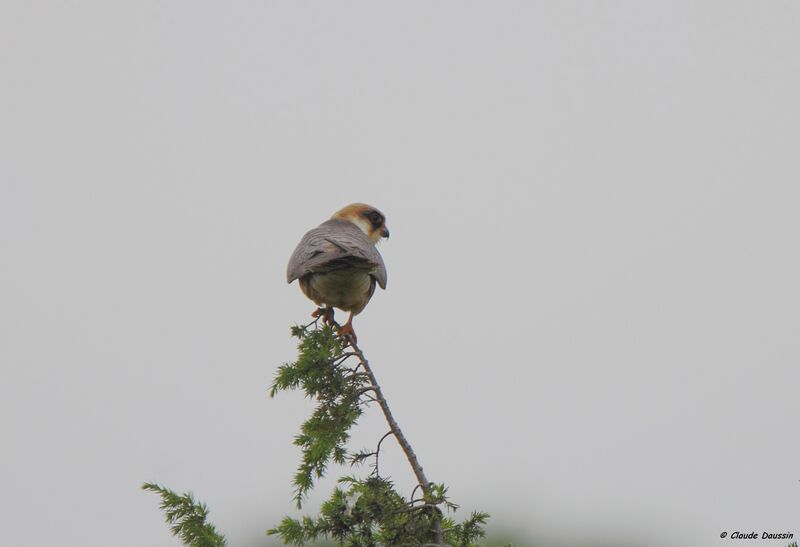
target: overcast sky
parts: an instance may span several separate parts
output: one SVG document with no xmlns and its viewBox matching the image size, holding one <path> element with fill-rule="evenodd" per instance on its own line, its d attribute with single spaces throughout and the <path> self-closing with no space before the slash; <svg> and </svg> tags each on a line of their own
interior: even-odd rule
<svg viewBox="0 0 800 547">
<path fill-rule="evenodd" d="M 800 219 L 800 5 L 795 1 L 747 2 L 143 2 L 2 0 L 0 8 L 0 410 L 3 543 L 8 545 L 175 546 L 153 496 L 138 489 L 147 480 L 196 493 L 233 546 L 278 545 L 263 532 L 293 510 L 290 481 L 300 455 L 290 440 L 313 406 L 299 394 L 266 395 L 277 365 L 296 355 L 288 326 L 307 319 L 314 306 L 284 276 L 287 259 L 303 233 L 352 201 L 371 203 L 385 212 L 393 237 L 380 245 L 390 279 L 354 324 L 396 415 L 432 480 L 447 483 L 463 517 L 474 508 L 493 513 L 489 531 L 518 530 L 519 545 L 703 546 L 722 544 L 721 531 L 793 531 L 800 536 L 800 396 Z M 393 444 L 382 466 L 408 494 L 414 478 Z M 352 447 L 359 450 L 385 432 L 376 409 L 357 426 Z M 324 481 L 309 499 L 309 514 L 331 493 L 332 481 Z"/>
</svg>

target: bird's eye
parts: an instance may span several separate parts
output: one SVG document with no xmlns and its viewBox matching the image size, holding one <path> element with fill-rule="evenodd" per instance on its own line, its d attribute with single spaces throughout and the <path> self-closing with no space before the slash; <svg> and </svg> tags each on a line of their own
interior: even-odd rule
<svg viewBox="0 0 800 547">
<path fill-rule="evenodd" d="M 378 213 L 374 211 L 372 211 L 367 214 L 367 217 L 373 225 L 378 226 L 383 223 L 382 222 L 382 216 Z"/>
</svg>

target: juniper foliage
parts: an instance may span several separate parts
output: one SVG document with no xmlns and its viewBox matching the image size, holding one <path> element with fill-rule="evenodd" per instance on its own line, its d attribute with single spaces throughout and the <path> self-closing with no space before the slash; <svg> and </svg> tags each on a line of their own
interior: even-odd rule
<svg viewBox="0 0 800 547">
<path fill-rule="evenodd" d="M 213 524 L 206 522 L 208 510 L 204 503 L 196 502 L 192 494 L 188 492 L 180 495 L 169 489 L 154 483 L 144 483 L 142 489 L 159 493 L 162 499 L 160 506 L 165 515 L 166 522 L 171 525 L 171 530 L 174 535 L 180 538 L 184 545 L 191 547 L 226 547 L 226 542 L 224 536 L 218 533 Z"/>
<path fill-rule="evenodd" d="M 469 547 L 485 535 L 484 527 L 490 515 L 476 511 L 460 524 L 443 512 L 454 511 L 459 507 L 448 499 L 446 485 L 431 483 L 418 485 L 422 497 L 414 498 L 415 489 L 409 500 L 397 492 L 393 483 L 379 474 L 378 460 L 382 443 L 389 435 L 402 436 L 394 422 L 390 431 L 380 439 L 373 451 L 348 452 L 346 446 L 350 429 L 362 414 L 365 406 L 375 402 L 386 405 L 363 356 L 350 339 L 341 338 L 331 326 L 319 327 L 315 324 L 292 328 L 292 335 L 299 340 L 297 361 L 280 366 L 270 392 L 273 397 L 280 391 L 302 389 L 309 398 L 316 401 L 316 408 L 301 427 L 301 432 L 293 442 L 302 449 L 301 463 L 294 477 L 295 500 L 299 509 L 305 495 L 313 486 L 314 479 L 324 476 L 330 462 L 356 465 L 374 458 L 373 471 L 363 480 L 349 475 L 340 479 L 330 498 L 322 505 L 319 516 L 299 519 L 285 517 L 280 524 L 266 533 L 279 536 L 284 543 L 299 546 L 320 539 L 333 539 L 339 546 L 361 547 L 382 545 L 393 546 L 446 545 Z"/>
<path fill-rule="evenodd" d="M 318 518 L 305 517 L 300 520 L 285 517 L 279 525 L 267 533 L 280 536 L 284 543 L 301 546 L 307 542 L 325 538 L 333 539 L 340 545 L 359 547 L 379 545 L 404 546 L 416 546 L 435 543 L 434 522 L 441 521 L 445 545 L 468 547 L 485 535 L 483 528 L 488 518 L 487 513 L 473 513 L 465 522 L 456 524 L 452 518 L 441 519 L 441 514 L 433 504 L 425 505 L 412 505 L 398 494 L 390 481 L 381 477 L 371 476 L 360 481 L 354 477 L 344 477 L 338 481 L 345 488 L 335 487 L 332 497 L 323 504 Z"/>
<path fill-rule="evenodd" d="M 314 479 L 322 477 L 331 461 L 342 465 L 348 459 L 345 445 L 349 438 L 349 431 L 363 412 L 361 396 L 368 391 L 369 378 L 363 371 L 348 367 L 346 362 L 353 352 L 345 353 L 342 341 L 329 326 L 313 330 L 297 326 L 292 328 L 292 335 L 300 339 L 298 359 L 293 363 L 281 365 L 269 393 L 272 398 L 281 390 L 301 388 L 308 397 L 317 400 L 317 406 L 310 418 L 302 424 L 300 434 L 295 437 L 294 444 L 302 448 L 302 461 L 294 477 L 296 505 L 300 509 L 305 494 L 314 486 Z"/>
<path fill-rule="evenodd" d="M 330 325 L 320 326 L 315 322 L 310 325 L 292 327 L 292 335 L 299 340 L 297 361 L 280 366 L 270 390 L 271 398 L 281 391 L 300 389 L 317 404 L 310 417 L 303 424 L 293 443 L 301 448 L 301 462 L 294 476 L 295 501 L 298 509 L 317 478 L 323 477 L 331 463 L 358 465 L 373 459 L 372 472 L 365 478 L 347 476 L 340 478 L 330 498 L 322 504 L 319 516 L 297 519 L 286 517 L 266 534 L 278 536 L 286 545 L 302 546 L 318 539 L 334 540 L 339 546 L 358 547 L 395 546 L 432 546 L 475 547 L 477 540 L 484 537 L 488 514 L 476 511 L 460 524 L 446 514 L 459 507 L 448 499 L 446 485 L 428 482 L 408 442 L 394 419 L 366 360 L 351 338 L 342 338 Z M 161 507 L 173 533 L 188 547 L 226 547 L 226 540 L 207 519 L 208 511 L 205 505 L 195 500 L 190 492 L 180 495 L 158 484 L 146 483 L 141 488 L 161 494 Z M 407 499 L 397 492 L 393 483 L 379 473 L 379 459 L 382 442 L 393 435 L 402 447 L 418 480 L 418 485 Z M 349 453 L 346 444 L 350 437 L 350 430 L 370 403 L 379 403 L 391 430 L 377 442 L 375 449 Z"/>
</svg>

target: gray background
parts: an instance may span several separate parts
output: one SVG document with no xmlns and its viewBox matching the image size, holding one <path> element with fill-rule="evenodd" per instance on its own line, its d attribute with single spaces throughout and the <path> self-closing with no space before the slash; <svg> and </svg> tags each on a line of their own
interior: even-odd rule
<svg viewBox="0 0 800 547">
<path fill-rule="evenodd" d="M 800 531 L 798 277 L 800 6 L 797 2 L 337 2 L 45 2 L 4 0 L 0 5 L 0 425 L 2 440 L 0 505 L 4 545 L 174 546 L 153 496 L 137 489 L 146 479 L 193 491 L 212 508 L 212 518 L 235 546 L 275 545 L 262 532 L 292 510 L 290 480 L 299 456 L 290 439 L 312 406 L 297 393 L 266 398 L 276 366 L 296 355 L 287 329 L 314 308 L 284 277 L 285 262 L 302 234 L 351 201 L 367 201 L 386 212 L 393 237 L 381 245 L 390 280 L 355 323 L 362 344 L 430 478 L 448 483 L 463 515 L 476 507 L 493 513 L 490 530 L 497 537 L 512 529 L 521 545 L 703 546 L 721 544 L 720 531 Z M 383 467 L 407 493 L 414 483 L 397 447 L 388 448 Z M 352 446 L 363 447 L 385 431 L 375 411 L 360 423 Z M 312 514 L 333 484 L 325 480 L 307 503 Z"/>
</svg>

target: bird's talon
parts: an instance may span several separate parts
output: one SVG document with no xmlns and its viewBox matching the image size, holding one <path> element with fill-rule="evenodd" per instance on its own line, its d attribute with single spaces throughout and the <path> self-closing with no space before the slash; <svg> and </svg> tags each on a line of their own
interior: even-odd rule
<svg viewBox="0 0 800 547">
<path fill-rule="evenodd" d="M 357 343 L 357 338 L 352 326 L 349 322 L 339 328 L 339 335 L 345 338 L 352 337 L 353 343 Z"/>
</svg>

